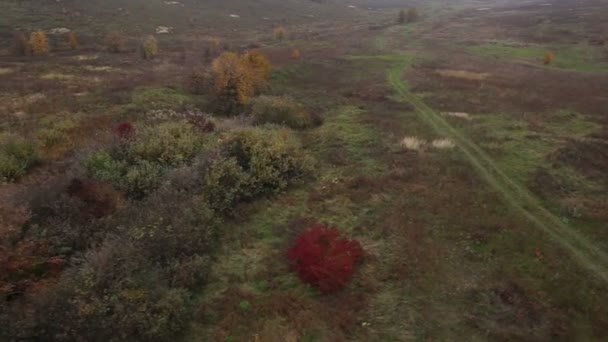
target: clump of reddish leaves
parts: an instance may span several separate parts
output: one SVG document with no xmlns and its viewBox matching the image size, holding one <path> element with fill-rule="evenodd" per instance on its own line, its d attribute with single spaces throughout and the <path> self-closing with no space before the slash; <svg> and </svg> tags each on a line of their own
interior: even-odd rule
<svg viewBox="0 0 608 342">
<path fill-rule="evenodd" d="M 363 251 L 358 241 L 352 240 L 342 237 L 340 231 L 336 228 L 317 224 L 300 235 L 288 252 L 288 257 L 291 262 L 292 268 L 297 271 L 301 280 L 319 288 L 320 292 L 327 293 L 342 289 L 351 279 L 356 267 L 362 256 Z"/>
<path fill-rule="evenodd" d="M 121 141 L 130 140 L 132 139 L 135 133 L 135 129 L 133 125 L 129 122 L 121 122 L 114 127 L 114 132 L 115 134 Z"/>
</svg>

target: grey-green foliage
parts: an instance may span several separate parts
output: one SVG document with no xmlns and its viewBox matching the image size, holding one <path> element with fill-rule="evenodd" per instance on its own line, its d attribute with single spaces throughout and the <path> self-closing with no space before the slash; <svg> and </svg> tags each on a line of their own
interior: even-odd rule
<svg viewBox="0 0 608 342">
<path fill-rule="evenodd" d="M 191 160 L 199 152 L 203 142 L 199 133 L 194 129 L 192 125 L 185 121 L 178 121 L 176 122 L 168 122 L 162 123 L 156 126 L 148 126 L 143 128 L 137 135 L 136 139 L 130 147 L 130 151 L 136 158 L 153 162 L 158 162 L 164 165 L 174 166 L 181 165 Z"/>
</svg>

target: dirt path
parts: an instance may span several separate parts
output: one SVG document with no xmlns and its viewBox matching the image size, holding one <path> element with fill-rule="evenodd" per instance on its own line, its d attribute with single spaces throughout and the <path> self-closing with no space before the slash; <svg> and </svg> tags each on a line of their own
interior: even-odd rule
<svg viewBox="0 0 608 342">
<path fill-rule="evenodd" d="M 512 179 L 477 145 L 452 126 L 437 112 L 428 106 L 419 98 L 410 92 L 407 85 L 401 79 L 403 70 L 412 63 L 412 57 L 403 56 L 402 62 L 388 72 L 388 80 L 400 99 L 408 103 L 414 107 L 419 118 L 431 127 L 438 133 L 452 139 L 470 162 L 481 177 L 491 186 L 502 194 L 507 203 L 531 221 L 539 229 L 547 234 L 562 247 L 571 252 L 578 262 L 608 284 L 608 254 L 603 251 L 581 234 L 565 224 L 557 217 L 548 210 L 527 190 Z"/>
</svg>

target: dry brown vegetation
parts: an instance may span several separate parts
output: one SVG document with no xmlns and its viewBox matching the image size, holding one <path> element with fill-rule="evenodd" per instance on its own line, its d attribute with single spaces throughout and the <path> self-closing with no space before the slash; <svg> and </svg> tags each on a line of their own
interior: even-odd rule
<svg viewBox="0 0 608 342">
<path fill-rule="evenodd" d="M 110 52 L 117 53 L 123 52 L 127 49 L 126 43 L 127 45 L 126 39 L 121 33 L 117 32 L 112 32 L 105 36 L 103 43 Z"/>
<path fill-rule="evenodd" d="M 287 31 L 284 27 L 280 26 L 278 27 L 276 27 L 273 31 L 273 35 L 276 40 L 283 41 L 287 36 Z"/>
</svg>

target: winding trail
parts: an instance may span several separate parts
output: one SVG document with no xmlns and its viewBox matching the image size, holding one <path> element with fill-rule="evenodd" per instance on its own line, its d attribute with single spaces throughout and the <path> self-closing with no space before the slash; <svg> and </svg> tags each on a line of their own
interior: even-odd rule
<svg viewBox="0 0 608 342">
<path fill-rule="evenodd" d="M 526 189 L 508 176 L 480 147 L 452 126 L 438 113 L 427 105 L 419 98 L 408 90 L 408 86 L 401 79 L 403 70 L 412 63 L 412 58 L 404 55 L 400 63 L 388 72 L 388 81 L 400 99 L 408 103 L 414 107 L 419 118 L 431 127 L 439 134 L 451 138 L 473 166 L 477 172 L 489 185 L 502 194 L 507 203 L 528 219 L 539 229 L 549 236 L 562 247 L 572 253 L 579 264 L 608 284 L 608 255 L 587 238 L 567 225 L 542 205 L 540 201 Z"/>
</svg>

